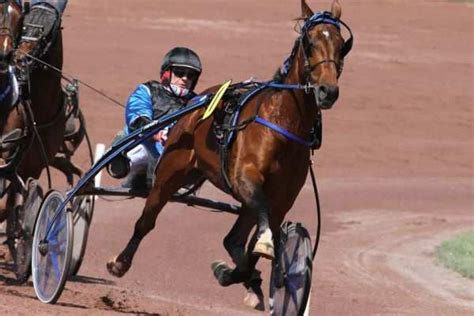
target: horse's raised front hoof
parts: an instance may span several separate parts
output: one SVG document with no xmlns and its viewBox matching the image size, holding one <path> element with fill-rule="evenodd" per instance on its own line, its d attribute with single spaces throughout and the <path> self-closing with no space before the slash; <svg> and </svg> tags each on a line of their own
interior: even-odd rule
<svg viewBox="0 0 474 316">
<path fill-rule="evenodd" d="M 119 257 L 114 257 L 113 259 L 108 262 L 107 263 L 107 269 L 110 274 L 116 277 L 122 277 L 129 269 L 131 265 L 131 263 L 126 261 L 121 260 L 120 262 Z"/>
<path fill-rule="evenodd" d="M 232 282 L 231 274 L 233 270 L 223 261 L 216 261 L 211 264 L 211 268 L 215 277 L 220 285 L 225 287 L 230 285 L 234 283 L 235 282 Z"/>
<path fill-rule="evenodd" d="M 253 252 L 253 254 L 267 259 L 272 260 L 274 259 L 274 247 L 273 243 L 271 229 L 267 228 L 264 233 L 261 234 L 258 240 L 255 245 Z"/>
</svg>

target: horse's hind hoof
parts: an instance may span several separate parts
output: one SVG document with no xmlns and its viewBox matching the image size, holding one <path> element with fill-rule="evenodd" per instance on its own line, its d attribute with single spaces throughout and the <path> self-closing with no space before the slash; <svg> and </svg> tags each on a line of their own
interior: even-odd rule
<svg viewBox="0 0 474 316">
<path fill-rule="evenodd" d="M 258 240 L 255 245 L 253 252 L 253 254 L 271 260 L 275 259 L 274 258 L 274 247 L 273 243 L 271 230 L 267 228 L 264 233 L 261 234 Z"/>
<path fill-rule="evenodd" d="M 243 301 L 245 305 L 256 310 L 263 311 L 265 310 L 263 296 L 260 296 L 253 292 L 248 292 L 246 296 Z"/>
<path fill-rule="evenodd" d="M 108 272 L 112 275 L 116 277 L 122 277 L 129 269 L 130 268 L 130 264 L 124 262 L 118 261 L 118 257 L 114 257 L 113 259 L 109 261 L 106 265 Z"/>
<path fill-rule="evenodd" d="M 231 274 L 233 270 L 223 261 L 216 261 L 211 264 L 211 268 L 215 277 L 220 285 L 225 287 L 230 285 L 233 284 L 231 276 Z"/>
</svg>

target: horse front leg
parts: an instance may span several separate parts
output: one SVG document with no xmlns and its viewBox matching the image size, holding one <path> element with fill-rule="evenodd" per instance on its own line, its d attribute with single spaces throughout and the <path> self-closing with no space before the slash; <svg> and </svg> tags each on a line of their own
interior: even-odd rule
<svg viewBox="0 0 474 316">
<path fill-rule="evenodd" d="M 247 168 L 236 181 L 238 185 L 234 187 L 239 191 L 237 193 L 241 198 L 244 205 L 253 212 L 257 219 L 257 236 L 258 238 L 253 249 L 253 254 L 271 260 L 274 258 L 274 254 L 273 235 L 269 224 L 270 208 L 266 196 L 263 191 L 263 175 L 257 170 L 253 168 Z"/>
</svg>

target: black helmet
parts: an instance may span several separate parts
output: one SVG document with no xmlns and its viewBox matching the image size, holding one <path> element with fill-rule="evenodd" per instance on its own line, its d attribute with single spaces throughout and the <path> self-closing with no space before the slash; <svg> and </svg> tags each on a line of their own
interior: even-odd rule
<svg viewBox="0 0 474 316">
<path fill-rule="evenodd" d="M 195 52 L 190 49 L 183 47 L 175 47 L 166 54 L 163 60 L 161 67 L 161 73 L 173 67 L 185 67 L 190 68 L 196 70 L 200 74 L 202 71 L 202 67 L 201 62 L 199 56 Z"/>
</svg>

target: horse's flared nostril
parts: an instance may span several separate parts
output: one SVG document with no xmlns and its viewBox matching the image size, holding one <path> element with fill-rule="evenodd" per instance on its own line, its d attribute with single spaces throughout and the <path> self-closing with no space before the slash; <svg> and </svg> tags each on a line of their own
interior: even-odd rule
<svg viewBox="0 0 474 316">
<path fill-rule="evenodd" d="M 330 85 L 321 85 L 318 90 L 318 99 L 321 105 L 331 105 L 337 100 L 339 93 L 339 91 L 338 86 Z"/>
<path fill-rule="evenodd" d="M 325 85 L 320 85 L 318 93 L 319 93 L 318 98 L 319 96 L 319 100 L 323 101 L 327 99 L 328 95 L 328 90 L 329 90 L 327 86 Z"/>
</svg>

